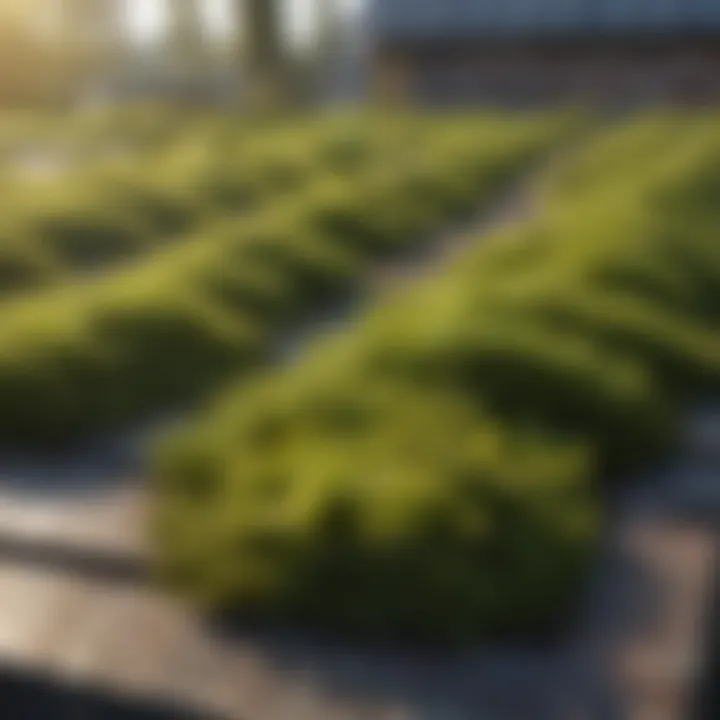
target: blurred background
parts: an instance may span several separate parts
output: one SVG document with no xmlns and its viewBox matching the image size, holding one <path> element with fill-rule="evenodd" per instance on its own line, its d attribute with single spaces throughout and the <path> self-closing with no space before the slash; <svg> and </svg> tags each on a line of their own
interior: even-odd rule
<svg viewBox="0 0 720 720">
<path fill-rule="evenodd" d="M 615 105 L 648 102 L 707 102 L 718 96 L 717 27 L 719 8 L 707 0 L 548 1 L 535 3 L 513 0 L 498 4 L 460 0 L 435 1 L 299 0 L 257 4 L 222 0 L 32 0 L 24 3 L 5 1 L 2 8 L 4 68 L 0 100 L 5 105 L 36 103 L 95 103 L 160 97 L 234 105 L 251 101 L 258 74 L 264 74 L 264 84 L 282 82 L 286 99 L 300 104 L 363 100 L 371 97 L 442 105 L 478 103 L 528 104 L 569 100 Z"/>
<path fill-rule="evenodd" d="M 235 106 L 252 96 L 252 73 L 279 73 L 289 98 L 298 103 L 316 103 L 334 99 L 357 99 L 364 94 L 362 46 L 364 4 L 359 0 L 337 1 L 296 0 L 277 3 L 246 3 L 229 0 L 42 0 L 19 4 L 9 0 L 2 5 L 3 58 L 2 105 L 11 106 L 44 103 L 60 105 L 167 99 Z"/>
</svg>

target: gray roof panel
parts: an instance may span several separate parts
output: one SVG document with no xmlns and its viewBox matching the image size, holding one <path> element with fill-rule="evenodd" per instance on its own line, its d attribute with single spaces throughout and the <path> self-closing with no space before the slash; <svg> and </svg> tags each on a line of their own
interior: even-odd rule
<svg viewBox="0 0 720 720">
<path fill-rule="evenodd" d="M 374 0 L 370 12 L 370 25 L 379 37 L 451 37 L 472 34 L 499 35 L 511 33 L 563 33 L 608 31 L 627 32 L 677 32 L 693 30 L 720 30 L 720 0 Z"/>
</svg>

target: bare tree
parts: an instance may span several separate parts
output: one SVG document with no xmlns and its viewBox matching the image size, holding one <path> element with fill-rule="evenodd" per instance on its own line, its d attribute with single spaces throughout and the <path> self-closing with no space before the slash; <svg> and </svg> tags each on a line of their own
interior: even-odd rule
<svg viewBox="0 0 720 720">
<path fill-rule="evenodd" d="M 201 5 L 201 0 L 168 0 L 168 17 L 166 37 L 166 58 L 169 63 L 170 75 L 168 79 L 173 84 L 173 92 L 178 95 L 178 99 L 195 100 L 204 95 L 209 78 L 208 56 Z"/>
<path fill-rule="evenodd" d="M 284 52 L 280 5 L 279 0 L 238 0 L 244 29 L 244 43 L 243 52 L 246 69 L 246 90 L 248 102 L 255 109 L 275 109 L 287 102 L 286 69 L 286 61 Z"/>
<path fill-rule="evenodd" d="M 316 32 L 314 60 L 314 70 L 316 94 L 321 101 L 332 95 L 334 88 L 334 83 L 338 69 L 337 65 L 343 40 L 343 27 L 337 0 L 315 0 L 315 16 Z"/>
</svg>

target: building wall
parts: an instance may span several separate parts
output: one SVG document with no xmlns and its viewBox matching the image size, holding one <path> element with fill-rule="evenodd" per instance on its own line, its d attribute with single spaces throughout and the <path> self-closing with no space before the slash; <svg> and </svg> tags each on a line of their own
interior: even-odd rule
<svg viewBox="0 0 720 720">
<path fill-rule="evenodd" d="M 715 0 L 367 0 L 369 7 L 369 23 L 374 37 L 383 38 L 429 40 L 436 38 L 467 38 L 483 34 L 490 37 L 516 37 L 520 35 L 551 38 L 560 35 L 566 37 L 617 34 L 662 34 L 720 32 L 720 3 Z"/>
<path fill-rule="evenodd" d="M 473 104 L 538 105 L 578 101 L 606 105 L 649 104 L 653 103 L 690 104 L 720 102 L 720 43 L 676 40 L 655 41 L 651 43 L 626 40 L 611 40 L 606 42 L 578 43 L 549 42 L 457 43 L 442 45 L 419 44 L 396 46 L 388 44 L 378 49 L 375 58 L 375 76 L 378 93 L 395 99 L 435 106 Z"/>
</svg>

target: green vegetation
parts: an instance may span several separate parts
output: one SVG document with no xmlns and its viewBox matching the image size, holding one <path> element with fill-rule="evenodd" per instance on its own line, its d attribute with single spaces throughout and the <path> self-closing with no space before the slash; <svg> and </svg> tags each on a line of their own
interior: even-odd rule
<svg viewBox="0 0 720 720">
<path fill-rule="evenodd" d="M 311 152 L 339 170 L 307 180 L 286 148 L 277 147 L 278 163 L 263 160 L 252 169 L 257 182 L 295 189 L 280 196 L 269 206 L 206 224 L 190 238 L 149 255 L 145 260 L 85 282 L 37 293 L 0 305 L 0 436 L 5 444 L 25 443 L 35 447 L 49 446 L 189 403 L 215 386 L 220 378 L 238 372 L 261 359 L 281 330 L 305 316 L 329 295 L 360 279 L 368 262 L 384 253 L 403 251 L 409 242 L 418 242 L 464 209 L 481 206 L 496 190 L 577 124 L 573 117 L 544 116 L 528 119 L 501 116 L 411 120 L 401 117 L 377 128 L 380 156 L 361 170 L 355 166 L 365 164 L 364 140 L 341 133 L 340 141 L 322 143 Z M 67 237 L 76 244 L 84 235 L 74 230 Z"/>
<path fill-rule="evenodd" d="M 720 376 L 720 253 L 716 245 L 720 219 L 720 135 L 715 117 L 648 119 L 604 134 L 550 178 L 548 209 L 538 219 L 484 241 L 439 273 L 379 307 L 351 333 L 322 342 L 297 365 L 264 373 L 223 393 L 216 407 L 196 425 L 165 442 L 156 464 L 158 567 L 163 578 L 204 605 L 271 620 L 372 635 L 458 640 L 547 630 L 572 607 L 594 546 L 603 480 L 619 480 L 671 448 L 679 407 L 717 387 Z"/>
<path fill-rule="evenodd" d="M 76 147 L 71 153 L 36 139 L 37 150 L 30 155 L 40 162 L 40 176 L 10 166 L 0 180 L 3 213 L 0 222 L 0 282 L 0 290 L 14 290 L 74 277 L 70 271 L 107 266 L 164 243 L 189 236 L 192 231 L 265 204 L 323 176 L 327 178 L 361 172 L 371 162 L 393 151 L 392 132 L 385 131 L 379 123 L 359 124 L 355 118 L 342 118 L 321 122 L 302 121 L 292 128 L 244 129 L 232 128 L 228 120 L 201 118 L 190 121 L 182 133 L 169 126 L 166 132 L 179 136 L 171 143 L 147 147 L 148 136 L 164 124 L 131 126 L 124 134 L 115 133 L 112 126 L 101 128 L 113 141 L 106 137 L 104 150 L 98 147 L 98 132 L 88 127 L 84 150 L 95 149 L 99 156 L 90 162 Z M 82 130 L 90 121 L 78 120 Z M 43 176 L 43 161 L 50 165 Z"/>
</svg>

